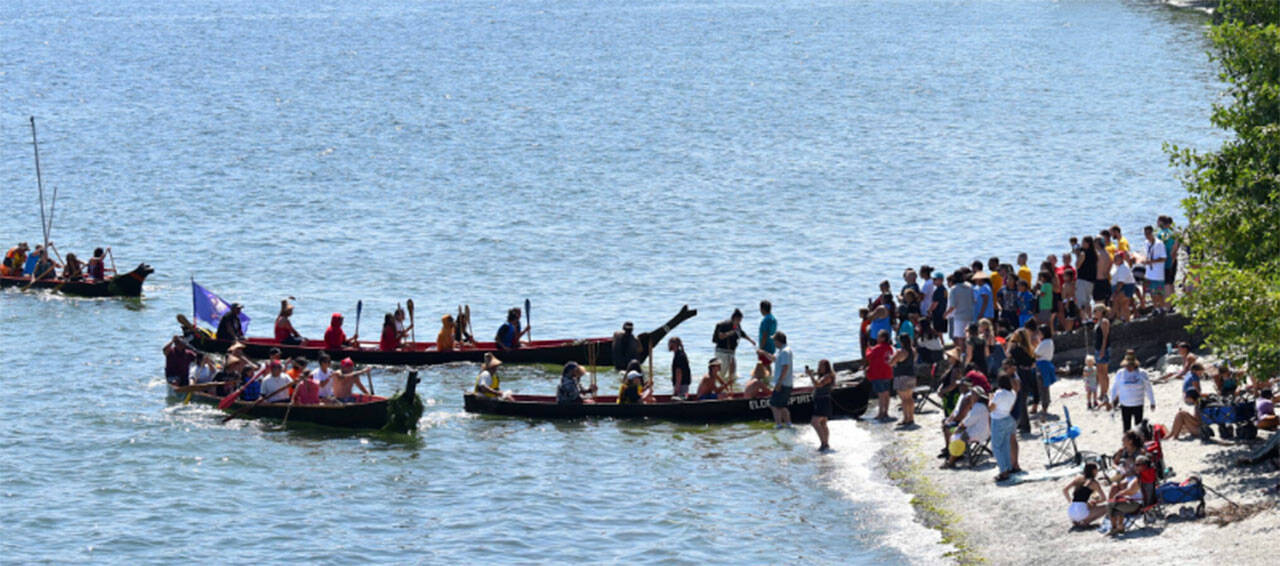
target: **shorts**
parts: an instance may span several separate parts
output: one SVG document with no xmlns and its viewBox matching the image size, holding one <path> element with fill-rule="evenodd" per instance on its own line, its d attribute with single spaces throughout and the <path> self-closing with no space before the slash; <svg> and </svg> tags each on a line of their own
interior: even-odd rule
<svg viewBox="0 0 1280 566">
<path fill-rule="evenodd" d="M 1090 306 L 1093 298 L 1093 293 L 1094 283 L 1090 281 L 1077 280 L 1076 284 L 1075 299 L 1077 305 L 1084 307 Z"/>
<path fill-rule="evenodd" d="M 1161 281 L 1149 280 L 1148 283 L 1148 287 L 1151 293 L 1159 296 L 1163 296 L 1165 292 L 1165 283 L 1162 279 Z"/>
<path fill-rule="evenodd" d="M 1112 294 L 1112 287 L 1109 281 L 1098 281 L 1093 287 L 1093 298 L 1095 302 L 1104 303 L 1109 300 Z"/>
<path fill-rule="evenodd" d="M 833 414 L 832 407 L 832 402 L 830 397 L 821 397 L 815 396 L 813 400 L 813 416 L 830 418 Z"/>
<path fill-rule="evenodd" d="M 946 332 L 948 327 L 947 320 L 944 318 L 934 318 L 930 321 L 935 331 L 941 334 Z"/>
<path fill-rule="evenodd" d="M 890 379 L 879 379 L 877 380 L 869 380 L 872 387 L 873 393 L 878 394 L 890 392 L 894 381 Z"/>
<path fill-rule="evenodd" d="M 714 400 L 718 399 L 717 394 L 713 393 L 708 393 L 698 397 L 698 400 Z"/>
<path fill-rule="evenodd" d="M 1100 364 L 1110 364 L 1110 350 L 1109 348 L 1105 350 L 1095 350 L 1095 363 Z"/>
<path fill-rule="evenodd" d="M 735 351 L 717 348 L 715 351 L 715 357 L 720 363 L 721 367 L 720 374 L 726 381 L 730 381 L 737 376 L 736 369 L 736 362 Z"/>
<path fill-rule="evenodd" d="M 912 391 L 917 385 L 917 378 L 913 376 L 895 376 L 892 381 L 893 385 L 893 390 L 898 392 L 907 391 Z"/>
<path fill-rule="evenodd" d="M 792 387 L 780 386 L 774 389 L 771 395 L 769 405 L 774 408 L 782 409 L 787 407 L 791 398 Z"/>
<path fill-rule="evenodd" d="M 1098 390 L 1098 381 L 1096 375 L 1091 377 L 1084 377 L 1084 384 L 1087 392 L 1092 393 L 1096 393 Z"/>
<path fill-rule="evenodd" d="M 1136 292 L 1136 284 L 1132 283 L 1115 283 L 1113 291 L 1117 293 L 1123 293 L 1128 298 L 1133 298 Z"/>
<path fill-rule="evenodd" d="M 957 317 L 952 320 L 952 327 L 951 336 L 955 338 L 964 338 L 966 335 L 968 326 L 970 325 L 972 321 L 962 319 Z"/>
<path fill-rule="evenodd" d="M 1120 501 L 1118 502 L 1112 502 L 1108 504 L 1108 508 L 1111 513 L 1119 513 L 1123 515 L 1127 515 L 1135 513 L 1142 508 L 1142 503 L 1131 501 Z"/>
<path fill-rule="evenodd" d="M 1069 520 L 1073 523 L 1080 523 L 1087 519 L 1089 515 L 1089 505 L 1084 502 L 1072 502 L 1068 508 L 1067 513 Z"/>
</svg>

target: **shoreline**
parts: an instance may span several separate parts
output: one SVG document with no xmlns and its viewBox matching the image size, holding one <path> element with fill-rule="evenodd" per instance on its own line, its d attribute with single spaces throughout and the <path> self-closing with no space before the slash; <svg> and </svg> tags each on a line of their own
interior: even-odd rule
<svg viewBox="0 0 1280 566">
<path fill-rule="evenodd" d="M 890 439 L 876 454 L 877 463 L 894 485 L 909 495 L 918 522 L 939 532 L 944 542 L 956 549 L 944 557 L 958 564 L 1022 564 L 1031 556 L 1054 556 L 1056 564 L 1096 564 L 1100 556 L 1123 551 L 1131 564 L 1212 563 L 1261 563 L 1272 558 L 1269 544 L 1280 525 L 1280 515 L 1274 512 L 1274 494 L 1266 489 L 1280 482 L 1280 473 L 1269 465 L 1235 466 L 1235 459 L 1259 444 L 1255 443 L 1166 439 L 1163 444 L 1166 463 L 1174 468 L 1174 482 L 1198 474 L 1207 486 L 1252 512 L 1242 518 L 1218 524 L 1235 509 L 1219 495 L 1206 493 L 1206 518 L 1186 519 L 1176 516 L 1181 505 L 1166 505 L 1163 512 L 1174 515 L 1145 526 L 1141 520 L 1129 532 L 1115 537 L 1102 535 L 1094 529 L 1071 529 L 1061 488 L 1073 477 L 1073 466 L 1061 466 L 1045 471 L 1047 462 L 1038 427 L 1033 425 L 1033 438 L 1020 439 L 1020 464 L 1034 480 L 1006 486 L 994 484 L 995 460 L 989 456 L 975 468 L 941 469 L 935 454 L 942 445 L 940 411 L 931 405 L 928 413 L 916 413 L 920 428 L 906 432 L 864 421 L 862 425 Z M 1071 411 L 1072 424 L 1082 429 L 1077 443 L 1081 452 L 1110 453 L 1119 447 L 1120 429 L 1118 414 L 1086 409 L 1081 379 L 1063 378 L 1053 389 L 1050 413 L 1061 418 L 1063 404 Z M 1181 383 L 1173 380 L 1155 386 L 1157 410 L 1146 418 L 1168 427 L 1180 405 Z M 1165 372 L 1146 366 L 1149 375 L 1158 376 Z M 1259 440 L 1273 433 L 1260 432 Z"/>
</svg>

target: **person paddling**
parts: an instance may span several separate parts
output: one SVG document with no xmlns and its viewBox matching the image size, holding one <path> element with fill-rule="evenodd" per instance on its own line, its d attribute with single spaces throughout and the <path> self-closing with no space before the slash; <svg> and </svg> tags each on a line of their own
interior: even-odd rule
<svg viewBox="0 0 1280 566">
<path fill-rule="evenodd" d="M 103 249 L 99 247 L 94 249 L 93 256 L 88 263 L 88 274 L 90 278 L 100 281 L 105 280 L 106 276 L 105 259 L 105 253 Z"/>
<path fill-rule="evenodd" d="M 529 328 L 521 328 L 521 320 L 522 311 L 518 308 L 513 308 L 508 311 L 506 322 L 499 329 L 495 337 L 495 343 L 498 349 L 503 350 L 508 350 L 520 348 L 520 339 L 527 334 L 530 330 Z"/>
<path fill-rule="evenodd" d="M 598 387 L 594 384 L 584 389 L 580 380 L 587 373 L 585 368 L 572 361 L 565 364 L 557 391 L 557 404 L 582 404 L 584 395 L 594 395 Z"/>
<path fill-rule="evenodd" d="M 497 372 L 498 368 L 502 365 L 502 361 L 491 353 L 485 353 L 483 359 L 483 363 L 475 384 L 474 390 L 477 395 L 481 395 L 492 398 L 504 397 L 504 393 L 500 387 L 500 379 Z"/>
<path fill-rule="evenodd" d="M 394 351 L 400 348 L 401 342 L 401 336 L 397 327 L 397 322 L 393 313 L 386 313 L 384 317 L 384 321 L 381 335 L 379 343 L 379 349 L 383 351 Z"/>
<path fill-rule="evenodd" d="M 372 369 L 367 367 L 357 371 L 351 358 L 344 358 L 341 363 L 340 371 L 334 373 L 330 378 L 333 383 L 333 396 L 340 403 L 354 403 L 358 400 L 353 394 L 353 386 L 366 395 L 370 395 L 368 391 L 358 378 L 362 375 L 367 375 L 371 374 Z"/>
<path fill-rule="evenodd" d="M 338 313 L 331 314 L 331 323 L 324 333 L 324 338 L 325 348 L 331 350 L 340 350 L 347 347 L 358 348 L 358 334 L 348 339 L 342 327 L 344 319 L 342 314 Z"/>
<path fill-rule="evenodd" d="M 293 307 L 286 299 L 281 301 L 281 309 L 275 321 L 274 331 L 275 339 L 279 343 L 287 345 L 298 345 L 303 343 L 303 338 L 294 327 L 291 322 L 291 316 L 293 313 Z"/>
<path fill-rule="evenodd" d="M 68 253 L 66 257 L 62 278 L 68 281 L 77 281 L 83 279 L 84 275 L 84 265 L 74 253 Z"/>
</svg>

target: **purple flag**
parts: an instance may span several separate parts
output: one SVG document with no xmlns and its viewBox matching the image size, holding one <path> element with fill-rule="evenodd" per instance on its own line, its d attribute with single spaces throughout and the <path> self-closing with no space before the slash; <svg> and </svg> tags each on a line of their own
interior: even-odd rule
<svg viewBox="0 0 1280 566">
<path fill-rule="evenodd" d="M 204 321 L 216 329 L 220 320 L 230 309 L 230 304 L 212 292 L 202 287 L 192 279 L 193 297 L 193 313 L 197 321 Z M 239 314 L 242 331 L 247 334 L 250 318 L 242 310 Z"/>
</svg>

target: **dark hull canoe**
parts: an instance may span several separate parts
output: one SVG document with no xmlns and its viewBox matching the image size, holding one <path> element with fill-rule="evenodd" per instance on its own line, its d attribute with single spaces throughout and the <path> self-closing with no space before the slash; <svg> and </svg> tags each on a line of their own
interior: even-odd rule
<svg viewBox="0 0 1280 566">
<path fill-rule="evenodd" d="M 390 421 L 389 405 L 393 400 L 384 397 L 360 395 L 355 403 L 324 405 L 295 405 L 290 411 L 288 403 L 262 403 L 256 405 L 252 402 L 238 400 L 225 411 L 231 413 L 243 412 L 243 417 L 283 420 L 287 412 L 289 423 L 307 423 L 329 427 L 351 429 L 383 429 Z M 191 401 L 217 406 L 222 397 L 208 392 L 191 391 Z M 401 395 L 416 396 L 417 373 L 411 373 L 406 383 L 405 391 Z M 188 393 L 170 383 L 169 390 L 170 399 L 176 401 L 184 400 Z M 416 420 L 407 426 L 405 432 L 416 429 Z"/>
<path fill-rule="evenodd" d="M 472 413 L 539 419 L 579 419 L 590 418 L 649 419 L 693 423 L 713 423 L 772 420 L 768 398 L 744 398 L 739 395 L 731 399 L 698 401 L 672 401 L 670 396 L 656 396 L 656 402 L 643 404 L 616 404 L 616 397 L 599 396 L 596 401 L 577 404 L 557 404 L 554 396 L 534 396 L 516 395 L 510 399 L 499 399 L 468 393 L 464 395 L 465 411 Z M 833 416 L 857 418 L 865 412 L 871 387 L 863 380 L 849 383 L 842 383 L 833 390 Z M 805 422 L 811 418 L 813 389 L 807 387 L 794 389 L 789 404 L 792 422 Z"/>
<path fill-rule="evenodd" d="M 315 360 L 323 352 L 327 352 L 335 361 L 350 357 L 355 363 L 394 366 L 421 366 L 462 362 L 481 362 L 485 353 L 493 353 L 506 364 L 562 364 L 572 361 L 585 364 L 594 358 L 596 365 L 612 366 L 612 338 L 596 338 L 569 340 L 536 341 L 513 350 L 499 350 L 493 342 L 481 342 L 458 349 L 443 351 L 435 350 L 435 344 L 427 342 L 406 343 L 402 349 L 393 351 L 379 351 L 376 343 L 363 343 L 360 349 L 347 348 L 334 350 L 325 349 L 322 341 L 309 340 L 300 345 L 284 345 L 270 338 L 246 338 L 244 353 L 254 359 L 267 358 L 271 349 L 278 348 L 285 359 L 300 356 Z M 696 315 L 696 311 L 685 308 L 666 324 L 650 332 L 639 335 L 643 343 L 659 343 L 668 332 L 683 321 Z M 198 335 L 189 342 L 193 348 L 206 353 L 224 353 L 232 343 Z"/>
<path fill-rule="evenodd" d="M 141 297 L 143 282 L 154 270 L 145 264 L 141 264 L 134 271 L 101 281 L 67 280 L 56 278 L 39 279 L 33 283 L 31 277 L 22 277 L 0 276 L 0 288 L 39 289 L 46 289 L 68 295 L 84 297 Z"/>
</svg>

